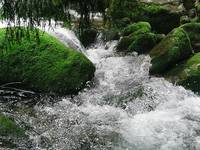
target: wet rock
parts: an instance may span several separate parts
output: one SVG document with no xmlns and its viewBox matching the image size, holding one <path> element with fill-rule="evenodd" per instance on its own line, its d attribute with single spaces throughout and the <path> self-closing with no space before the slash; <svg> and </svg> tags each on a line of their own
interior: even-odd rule
<svg viewBox="0 0 200 150">
<path fill-rule="evenodd" d="M 92 79 L 94 75 L 95 67 L 83 54 L 69 48 L 53 37 L 45 33 L 40 33 L 40 44 L 38 45 L 35 40 L 33 34 L 35 33 L 31 33 L 31 39 L 23 38 L 20 42 L 13 42 L 9 48 L 4 38 L 6 30 L 1 28 L 0 33 L 0 47 L 4 53 L 0 53 L 0 84 L 10 83 L 15 82 L 21 82 L 22 89 L 29 89 L 33 91 L 46 92 L 51 92 L 63 95 L 66 94 L 72 94 L 76 93 L 81 89 L 82 89 L 87 81 Z"/>
<path fill-rule="evenodd" d="M 116 26 L 120 28 L 125 27 L 121 25 L 121 23 L 123 18 L 129 18 L 132 23 L 142 21 L 148 22 L 151 24 L 153 31 L 155 31 L 162 34 L 162 33 L 166 34 L 168 33 L 175 28 L 179 26 L 180 21 L 181 11 L 178 10 L 171 7 L 164 5 L 157 4 L 153 3 L 145 3 L 134 1 L 123 1 L 125 5 L 121 5 L 121 2 L 118 0 L 112 0 L 112 5 L 110 9 L 111 21 L 114 26 Z"/>
<path fill-rule="evenodd" d="M 196 92 L 200 93 L 200 53 L 197 53 L 185 62 L 184 63 L 177 66 L 171 70 L 167 73 L 166 77 L 180 85 L 181 85 L 195 92 Z"/>
<path fill-rule="evenodd" d="M 143 54 L 148 52 L 161 41 L 164 37 L 164 35 L 156 34 L 150 32 L 146 32 L 148 33 L 141 34 L 137 36 L 131 44 L 128 49 L 128 51 L 133 52 L 131 51 L 135 51 L 139 54 Z"/>
<path fill-rule="evenodd" d="M 124 36 L 127 36 L 131 34 L 132 33 L 137 32 L 135 31 L 142 30 L 144 32 L 150 32 L 151 30 L 151 25 L 147 22 L 137 22 L 139 23 L 134 23 L 125 28 L 122 32 L 123 37 Z"/>
<path fill-rule="evenodd" d="M 181 26 L 181 28 L 183 28 L 185 30 L 189 37 L 191 42 L 192 47 L 195 52 L 199 52 L 200 48 L 200 43 L 199 45 L 200 41 L 200 23 L 188 23 Z"/>
<path fill-rule="evenodd" d="M 122 33 L 124 36 L 119 42 L 116 48 L 118 52 L 131 52 L 135 51 L 139 53 L 140 54 L 146 53 L 148 52 L 157 44 L 164 38 L 164 35 L 158 34 L 151 32 L 151 25 L 147 22 L 139 22 L 130 25 L 124 29 Z"/>
<path fill-rule="evenodd" d="M 163 39 L 158 45 L 154 47 L 150 53 L 150 55 L 152 59 L 151 64 L 152 62 L 152 68 L 151 66 L 150 73 L 153 74 L 161 74 L 167 71 L 173 67 L 177 64 L 184 60 L 185 60 L 190 57 L 192 53 L 192 49 L 189 37 L 185 31 L 181 28 L 176 28 Z"/>
</svg>

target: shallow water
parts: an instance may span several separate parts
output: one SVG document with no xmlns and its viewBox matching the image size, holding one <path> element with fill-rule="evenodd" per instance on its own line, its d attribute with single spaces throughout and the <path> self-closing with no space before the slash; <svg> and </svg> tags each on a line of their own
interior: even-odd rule
<svg viewBox="0 0 200 150">
<path fill-rule="evenodd" d="M 97 69 L 92 83 L 88 83 L 88 87 L 81 92 L 76 96 L 72 98 L 67 96 L 60 101 L 53 104 L 44 103 L 36 105 L 33 109 L 33 113 L 19 115 L 15 114 L 31 129 L 27 131 L 31 142 L 30 146 L 24 146 L 24 149 L 41 150 L 200 150 L 200 97 L 180 86 L 175 86 L 164 79 L 149 76 L 150 61 L 150 57 L 133 53 L 126 56 L 114 54 L 114 48 L 118 41 L 114 41 L 106 44 L 99 41 L 94 46 L 86 50 L 85 53 L 90 60 L 95 64 Z"/>
</svg>

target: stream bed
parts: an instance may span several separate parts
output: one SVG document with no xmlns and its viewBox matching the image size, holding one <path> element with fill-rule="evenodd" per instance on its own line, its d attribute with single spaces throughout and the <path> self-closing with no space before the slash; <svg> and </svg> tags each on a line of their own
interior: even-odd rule
<svg viewBox="0 0 200 150">
<path fill-rule="evenodd" d="M 9 143 L 10 139 L 5 139 L 4 144 L 0 141 L 0 146 L 9 145 L 8 149 L 41 150 L 200 150 L 200 97 L 180 86 L 176 86 L 162 78 L 153 77 L 149 75 L 150 61 L 150 57 L 145 55 L 138 56 L 135 52 L 125 56 L 116 54 L 114 48 L 118 41 L 104 43 L 98 40 L 96 44 L 84 51 L 85 55 L 96 65 L 96 71 L 94 80 L 88 84 L 88 86 L 76 96 L 66 96 L 61 98 L 49 97 L 37 97 L 38 103 L 25 108 L 27 100 L 24 104 L 12 103 L 10 105 L 0 100 L 0 110 L 13 115 L 23 126 L 27 127 L 27 131 L 28 139 L 12 139 L 14 146 Z M 65 36 L 57 36 L 62 41 Z M 33 98 L 27 101 L 34 101 Z M 14 106 L 11 111 L 10 106 Z M 12 99 L 15 103 L 15 98 Z"/>
</svg>

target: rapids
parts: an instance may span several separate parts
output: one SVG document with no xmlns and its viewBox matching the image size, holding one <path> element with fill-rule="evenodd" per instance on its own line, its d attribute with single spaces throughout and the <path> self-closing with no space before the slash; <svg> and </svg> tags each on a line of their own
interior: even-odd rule
<svg viewBox="0 0 200 150">
<path fill-rule="evenodd" d="M 99 40 L 96 44 L 89 48 L 84 53 L 96 66 L 96 71 L 94 81 L 88 82 L 88 86 L 76 96 L 72 97 L 68 96 L 62 98 L 62 100 L 53 104 L 39 104 L 34 107 L 35 114 L 30 116 L 26 115 L 20 115 L 21 119 L 31 128 L 27 133 L 32 144 L 26 149 L 37 150 L 200 150 L 200 97 L 180 86 L 176 86 L 162 78 L 153 77 L 149 75 L 150 61 L 150 57 L 145 55 L 138 55 L 134 53 L 125 56 L 116 54 L 114 48 L 118 41 L 109 42 L 105 44 Z M 66 36 L 58 36 L 62 42 L 66 40 Z M 63 32 L 65 35 L 69 32 Z"/>
</svg>

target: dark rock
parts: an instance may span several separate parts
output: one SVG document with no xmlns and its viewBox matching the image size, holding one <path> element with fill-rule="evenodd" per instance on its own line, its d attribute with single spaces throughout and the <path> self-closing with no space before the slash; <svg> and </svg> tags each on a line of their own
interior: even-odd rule
<svg viewBox="0 0 200 150">
<path fill-rule="evenodd" d="M 171 69 L 177 64 L 184 60 L 185 60 L 190 57 L 192 53 L 192 49 L 191 45 L 190 40 L 186 32 L 181 28 L 176 28 L 163 39 L 158 45 L 154 47 L 150 53 L 150 55 L 152 59 L 151 64 L 152 62 L 152 68 L 151 66 L 150 73 L 153 74 L 161 74 L 168 71 L 170 69 Z"/>
</svg>

